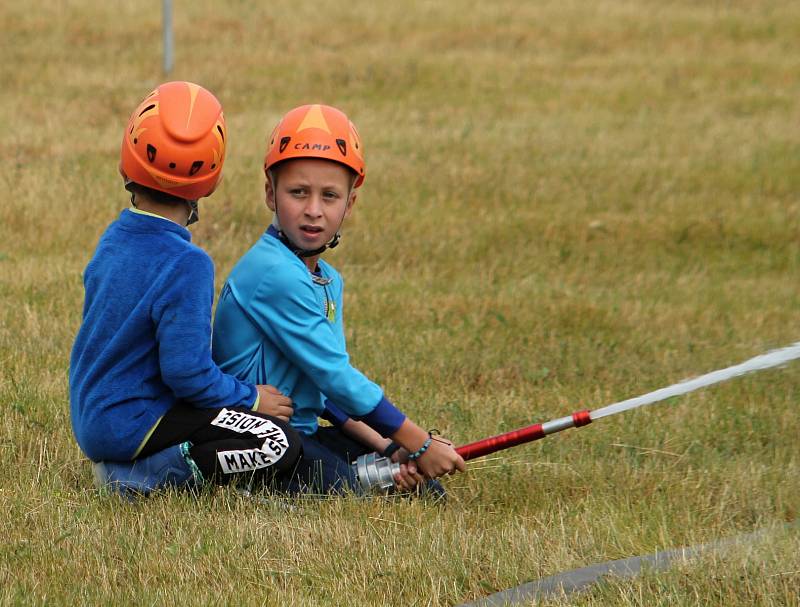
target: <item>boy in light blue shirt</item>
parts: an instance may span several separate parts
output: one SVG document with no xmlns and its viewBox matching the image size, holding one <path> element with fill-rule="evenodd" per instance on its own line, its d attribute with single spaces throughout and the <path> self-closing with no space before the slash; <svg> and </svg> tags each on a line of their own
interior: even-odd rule
<svg viewBox="0 0 800 607">
<path fill-rule="evenodd" d="M 387 454 L 403 464 L 394 481 L 400 490 L 412 489 L 424 480 L 466 469 L 463 460 L 448 442 L 414 425 L 385 395 L 382 389 L 352 365 L 346 347 L 342 318 L 344 282 L 336 270 L 320 258 L 324 251 L 339 244 L 341 223 L 353 211 L 357 189 L 364 181 L 363 147 L 355 127 L 342 112 L 327 105 L 300 106 L 287 113 L 273 131 L 265 161 L 267 205 L 274 215 L 272 224 L 232 270 L 220 294 L 215 317 L 212 353 L 222 370 L 253 383 L 269 383 L 293 400 L 292 425 L 300 434 L 304 449 L 295 477 L 286 488 L 290 491 L 336 492 L 358 488 L 349 463 L 361 454 L 374 451 Z M 320 415 L 333 423 L 333 428 L 318 426 Z"/>
</svg>

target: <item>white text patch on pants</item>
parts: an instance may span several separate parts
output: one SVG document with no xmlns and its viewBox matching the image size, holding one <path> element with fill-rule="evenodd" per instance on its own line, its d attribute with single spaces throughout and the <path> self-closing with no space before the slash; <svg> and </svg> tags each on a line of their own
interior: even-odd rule
<svg viewBox="0 0 800 607">
<path fill-rule="evenodd" d="M 258 416 L 236 411 L 233 411 L 223 408 L 216 417 L 212 420 L 211 425 L 228 429 L 238 433 L 245 433 L 254 435 L 259 438 L 262 438 L 273 441 L 281 445 L 284 449 L 288 448 L 288 441 L 283 431 L 275 424 L 271 421 Z"/>
<path fill-rule="evenodd" d="M 277 452 L 271 449 L 267 445 L 268 440 L 261 448 L 239 450 L 221 451 L 217 453 L 218 460 L 221 468 L 225 474 L 232 474 L 253 471 L 270 466 L 280 459 L 284 451 L 279 446 Z"/>
</svg>

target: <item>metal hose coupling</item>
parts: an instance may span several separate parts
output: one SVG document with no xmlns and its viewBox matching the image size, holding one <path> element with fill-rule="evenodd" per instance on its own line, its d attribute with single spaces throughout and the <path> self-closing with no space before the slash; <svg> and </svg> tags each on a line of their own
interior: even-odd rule
<svg viewBox="0 0 800 607">
<path fill-rule="evenodd" d="M 357 458 L 355 462 L 351 464 L 353 470 L 358 480 L 359 485 L 365 493 L 380 492 L 387 492 L 395 487 L 394 475 L 400 472 L 400 464 L 393 462 L 388 458 L 382 456 L 377 453 L 368 453 Z"/>
</svg>

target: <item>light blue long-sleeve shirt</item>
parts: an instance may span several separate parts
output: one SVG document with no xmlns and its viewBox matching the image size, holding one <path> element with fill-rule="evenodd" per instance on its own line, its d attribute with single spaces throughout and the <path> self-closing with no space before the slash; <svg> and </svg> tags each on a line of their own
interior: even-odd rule
<svg viewBox="0 0 800 607">
<path fill-rule="evenodd" d="M 352 418 L 363 420 L 384 435 L 392 434 L 406 418 L 384 397 L 382 389 L 352 365 L 346 347 L 342 316 L 343 280 L 332 266 L 320 259 L 318 275 L 312 275 L 303 262 L 281 242 L 272 226 L 235 265 L 220 294 L 215 316 L 212 347 L 213 357 L 222 370 L 248 382 L 273 385 L 293 400 L 294 412 L 290 424 L 307 435 L 315 432 L 327 397 Z"/>
</svg>

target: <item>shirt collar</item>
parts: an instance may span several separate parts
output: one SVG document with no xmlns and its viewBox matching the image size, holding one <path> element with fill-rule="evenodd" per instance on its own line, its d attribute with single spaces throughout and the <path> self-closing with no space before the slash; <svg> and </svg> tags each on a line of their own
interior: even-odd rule
<svg viewBox="0 0 800 607">
<path fill-rule="evenodd" d="M 184 240 L 191 242 L 191 232 L 186 228 L 172 221 L 161 216 L 150 213 L 128 208 L 123 210 L 119 218 L 120 225 L 128 230 L 145 233 L 156 233 L 171 232 L 176 234 Z"/>
<path fill-rule="evenodd" d="M 127 210 L 137 214 L 144 215 L 161 219 L 167 221 L 172 221 L 160 215 L 139 209 L 135 207 L 131 207 Z M 174 223 L 176 222 L 171 222 Z"/>
</svg>

